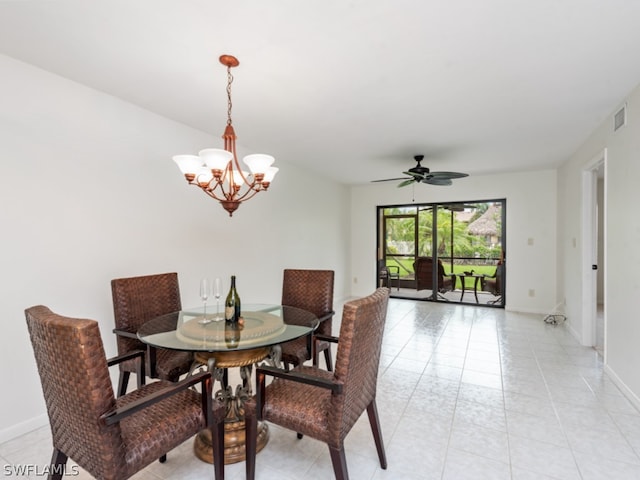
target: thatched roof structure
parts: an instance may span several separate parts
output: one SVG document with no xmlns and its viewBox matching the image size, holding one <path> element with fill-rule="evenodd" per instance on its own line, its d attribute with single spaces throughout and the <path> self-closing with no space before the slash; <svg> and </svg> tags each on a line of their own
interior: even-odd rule
<svg viewBox="0 0 640 480">
<path fill-rule="evenodd" d="M 467 209 L 463 211 L 455 212 L 455 219 L 458 221 L 468 223 L 475 212 L 473 210 Z"/>
<path fill-rule="evenodd" d="M 499 234 L 498 228 L 498 224 L 500 220 L 501 213 L 497 205 L 491 204 L 488 208 L 486 212 L 468 226 L 468 232 L 473 235 L 484 236 L 495 236 Z"/>
</svg>

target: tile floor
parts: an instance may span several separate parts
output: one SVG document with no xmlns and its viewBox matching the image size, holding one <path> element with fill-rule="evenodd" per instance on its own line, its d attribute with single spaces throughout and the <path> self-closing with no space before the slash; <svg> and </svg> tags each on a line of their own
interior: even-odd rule
<svg viewBox="0 0 640 480">
<path fill-rule="evenodd" d="M 389 308 L 379 379 L 378 404 L 389 467 L 381 471 L 366 416 L 361 418 L 345 441 L 351 479 L 455 480 L 474 479 L 551 480 L 640 479 L 640 414 L 604 374 L 601 356 L 593 349 L 580 346 L 562 326 L 545 325 L 543 316 L 512 313 L 492 308 L 430 303 L 391 299 Z M 258 480 L 332 479 L 333 475 L 327 447 L 311 439 L 296 440 L 296 434 L 271 426 L 269 443 L 257 458 Z M 169 453 L 166 464 L 154 463 L 134 477 L 138 479 L 171 479 L 186 480 L 212 478 L 212 467 L 194 458 L 191 440 Z M 1 476 L 9 477 L 6 465 L 27 464 L 45 465 L 51 454 L 48 427 L 0 445 Z M 226 466 L 227 479 L 244 479 L 244 462 Z M 82 470 L 76 478 L 91 478 Z"/>
</svg>

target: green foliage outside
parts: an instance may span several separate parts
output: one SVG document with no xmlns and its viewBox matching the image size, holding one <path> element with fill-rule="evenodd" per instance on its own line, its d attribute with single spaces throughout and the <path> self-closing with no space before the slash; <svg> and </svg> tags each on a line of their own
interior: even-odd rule
<svg viewBox="0 0 640 480">
<path fill-rule="evenodd" d="M 395 208 L 384 209 L 387 244 L 387 265 L 395 265 L 400 267 L 400 277 L 413 277 L 413 264 L 415 252 L 420 256 L 432 257 L 432 234 L 437 233 L 437 253 L 442 262 L 446 273 L 451 273 L 451 261 L 446 261 L 452 257 L 460 259 L 453 264 L 453 273 L 459 273 L 472 270 L 477 274 L 493 275 L 496 268 L 495 264 L 501 253 L 502 245 L 491 245 L 489 239 L 482 236 L 473 235 L 468 232 L 469 225 L 487 211 L 490 203 L 474 203 L 473 215 L 466 221 L 459 221 L 455 213 L 445 207 L 437 208 L 437 232 L 434 232 L 433 219 L 433 206 Z M 493 220 L 499 233 L 502 229 L 500 212 L 498 208 Z M 467 286 L 473 287 L 474 278 L 465 279 Z M 459 257 L 468 257 L 474 259 L 466 261 Z M 460 289 L 459 278 L 455 287 Z M 416 237 L 416 218 L 418 223 Z M 417 237 L 418 245 L 414 245 Z"/>
</svg>

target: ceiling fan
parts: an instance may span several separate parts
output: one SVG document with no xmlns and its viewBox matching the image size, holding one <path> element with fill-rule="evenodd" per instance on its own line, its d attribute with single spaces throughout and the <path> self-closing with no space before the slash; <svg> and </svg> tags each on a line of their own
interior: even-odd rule
<svg viewBox="0 0 640 480">
<path fill-rule="evenodd" d="M 378 180 L 374 180 L 371 182 L 383 182 L 387 181 L 404 180 L 397 187 L 403 187 L 414 183 L 425 183 L 433 185 L 439 185 L 446 186 L 452 184 L 452 179 L 462 178 L 469 175 L 465 173 L 453 172 L 430 172 L 429 168 L 421 166 L 421 162 L 424 158 L 424 155 L 415 155 L 414 159 L 417 163 L 417 165 L 404 172 L 405 175 L 409 175 L 410 178 L 403 177 Z"/>
</svg>

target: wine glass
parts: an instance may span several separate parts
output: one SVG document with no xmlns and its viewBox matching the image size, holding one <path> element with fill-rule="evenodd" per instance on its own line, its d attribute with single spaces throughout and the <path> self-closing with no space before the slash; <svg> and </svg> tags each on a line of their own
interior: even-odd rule
<svg viewBox="0 0 640 480">
<path fill-rule="evenodd" d="M 204 311 L 203 318 L 197 321 L 201 324 L 207 324 L 213 321 L 212 319 L 208 319 L 206 315 L 206 309 L 207 301 L 212 291 L 212 286 L 210 278 L 202 278 L 200 282 L 200 298 L 202 299 L 204 308 L 203 309 Z"/>
<path fill-rule="evenodd" d="M 224 319 L 219 312 L 219 301 L 221 297 L 222 293 L 222 283 L 220 278 L 215 278 L 213 286 L 213 293 L 216 300 L 216 315 L 214 318 L 215 321 L 220 321 Z"/>
</svg>

